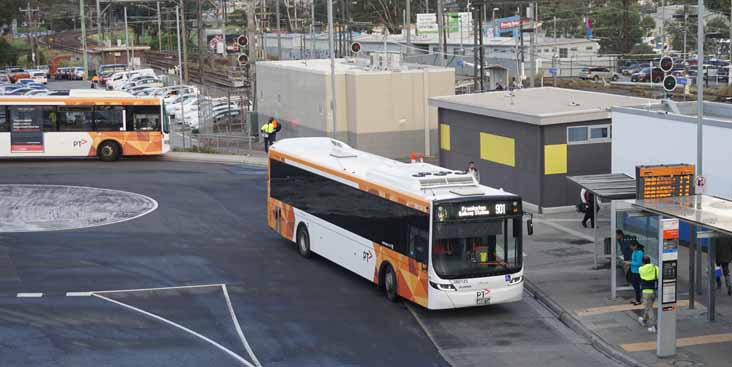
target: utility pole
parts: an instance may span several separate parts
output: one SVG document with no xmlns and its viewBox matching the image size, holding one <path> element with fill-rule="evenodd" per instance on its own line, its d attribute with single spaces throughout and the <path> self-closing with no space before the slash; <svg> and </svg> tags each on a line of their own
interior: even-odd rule
<svg viewBox="0 0 732 367">
<path fill-rule="evenodd" d="M 316 48 L 315 41 L 315 1 L 313 0 L 311 2 L 311 38 L 311 53 L 310 58 L 315 58 L 315 52 Z"/>
<path fill-rule="evenodd" d="M 337 117 L 336 92 L 335 58 L 334 41 L 333 16 L 333 0 L 328 0 L 327 3 L 328 31 L 328 39 L 329 47 L 331 79 L 331 101 L 332 123 L 332 137 L 336 139 Z"/>
<path fill-rule="evenodd" d="M 482 18 L 478 18 L 478 29 L 480 30 L 478 40 L 479 38 L 479 46 L 480 64 L 479 68 L 480 76 L 480 84 L 481 92 L 485 92 L 485 72 L 484 68 L 485 64 L 485 51 L 483 37 L 482 28 L 483 24 L 482 22 Z M 485 4 L 481 4 L 481 8 L 485 9 Z"/>
<path fill-rule="evenodd" d="M 731 75 L 730 70 L 732 70 L 732 0 L 730 0 L 730 14 L 729 35 L 729 41 L 728 46 L 729 50 L 730 63 L 728 66 L 727 73 L 728 85 L 732 86 L 732 79 Z"/>
<path fill-rule="evenodd" d="M 161 51 L 162 49 L 162 42 L 161 25 L 160 6 L 160 2 L 158 1 L 156 2 L 157 12 L 157 24 L 158 44 L 158 50 Z"/>
<path fill-rule="evenodd" d="M 124 10 L 124 16 L 125 36 L 125 44 L 126 56 L 128 67 L 132 62 L 132 60 L 130 60 L 129 39 L 128 25 L 127 18 L 127 10 L 126 5 L 123 10 Z"/>
<path fill-rule="evenodd" d="M 179 0 L 180 4 L 180 21 L 181 29 L 180 36 L 182 40 L 182 45 L 179 46 L 179 50 L 181 46 L 182 46 L 182 60 L 183 70 L 181 71 L 183 74 L 183 80 L 188 83 L 189 77 L 187 49 L 188 42 L 187 35 L 186 26 L 185 9 L 185 5 L 184 0 Z"/>
<path fill-rule="evenodd" d="M 688 57 L 687 44 L 687 38 L 688 28 L 687 24 L 688 20 L 688 6 L 684 4 L 684 46 L 683 57 L 685 64 L 686 62 Z"/>
<path fill-rule="evenodd" d="M 559 61 L 557 58 L 558 58 L 557 51 L 557 34 L 556 23 L 557 19 L 555 15 L 553 18 L 553 30 L 554 46 L 553 50 L 552 67 L 555 68 L 554 77 L 553 79 L 554 87 L 557 87 L 557 75 L 559 72 L 559 68 L 555 65 L 555 61 Z M 556 63 L 559 64 L 558 62 Z"/>
<path fill-rule="evenodd" d="M 473 21 L 473 26 L 474 36 L 473 59 L 474 61 L 473 66 L 474 86 L 474 90 L 478 90 L 479 86 L 478 63 L 478 49 L 479 45 L 478 40 L 479 33 L 478 22 Z M 479 5 L 473 5 L 472 13 L 473 19 L 478 19 L 480 16 L 480 9 Z"/>
<path fill-rule="evenodd" d="M 439 57 L 441 66 L 445 66 L 446 56 L 446 39 L 444 32 L 444 28 L 443 9 L 442 0 L 437 0 L 437 12 L 438 34 L 438 50 L 443 50 L 437 53 L 443 53 Z"/>
<path fill-rule="evenodd" d="M 37 8 L 31 8 L 29 0 L 25 9 L 19 7 L 19 11 L 26 13 L 27 23 L 27 27 L 29 31 L 27 34 L 28 40 L 31 47 L 31 59 L 34 67 L 36 64 L 36 58 L 35 37 L 31 35 L 33 27 L 33 13 L 40 10 Z"/>
<path fill-rule="evenodd" d="M 181 52 L 182 52 L 181 42 L 180 25 L 179 8 L 180 7 L 176 6 L 176 30 L 178 54 L 179 68 L 178 72 L 179 78 L 179 83 L 183 85 L 183 68 L 182 64 L 183 64 Z"/>
<path fill-rule="evenodd" d="M 408 56 L 411 52 L 411 11 L 410 6 L 411 0 L 405 0 L 406 4 L 405 8 L 406 14 L 406 20 L 405 25 L 407 33 L 406 34 L 406 42 L 407 46 L 406 53 Z"/>
<path fill-rule="evenodd" d="M 204 55 L 207 51 L 207 46 L 205 40 L 205 35 L 203 31 L 202 13 L 203 11 L 203 0 L 197 0 L 197 17 L 198 39 L 198 58 L 199 76 L 201 85 L 204 86 L 205 84 L 204 71 Z"/>
<path fill-rule="evenodd" d="M 247 0 L 247 8 L 246 8 L 247 24 L 248 54 L 249 58 L 248 73 L 247 77 L 249 82 L 249 99 L 252 104 L 252 111 L 256 111 L 256 88 L 255 71 L 257 55 L 256 46 L 256 39 L 257 27 L 255 14 L 256 12 L 256 0 Z"/>
<path fill-rule="evenodd" d="M 277 32 L 277 40 L 278 56 L 278 60 L 282 60 L 282 51 L 281 34 L 280 11 L 280 4 L 281 0 L 273 0 L 275 1 L 276 23 L 275 31 Z"/>
<path fill-rule="evenodd" d="M 532 29 L 530 36 L 530 48 L 529 52 L 530 60 L 530 67 L 529 71 L 530 79 L 530 87 L 535 87 L 536 62 L 534 54 L 535 37 L 537 20 L 536 22 L 536 3 L 531 3 L 529 9 L 530 24 Z"/>
<path fill-rule="evenodd" d="M 104 40 L 102 27 L 102 23 L 101 19 L 102 19 L 101 11 L 100 0 L 96 0 L 97 31 L 97 38 L 98 44 L 102 44 Z M 158 11 L 159 13 L 159 8 Z"/>
<path fill-rule="evenodd" d="M 662 17 L 661 28 L 662 52 L 665 53 L 666 51 L 666 47 L 665 22 L 665 0 L 661 0 L 661 19 Z"/>
<path fill-rule="evenodd" d="M 88 62 L 86 34 L 86 22 L 85 11 L 84 0 L 80 0 L 80 13 L 81 35 L 81 39 L 83 52 L 82 59 L 83 61 L 84 75 L 86 79 L 88 76 Z"/>
</svg>

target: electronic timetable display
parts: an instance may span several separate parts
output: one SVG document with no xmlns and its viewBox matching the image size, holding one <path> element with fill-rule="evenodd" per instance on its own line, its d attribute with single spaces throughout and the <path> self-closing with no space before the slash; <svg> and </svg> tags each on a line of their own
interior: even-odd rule
<svg viewBox="0 0 732 367">
<path fill-rule="evenodd" d="M 676 165 L 636 166 L 636 190 L 638 199 L 649 199 L 673 197 L 694 195 L 694 188 L 695 166 L 687 164 L 680 164 Z"/>
</svg>

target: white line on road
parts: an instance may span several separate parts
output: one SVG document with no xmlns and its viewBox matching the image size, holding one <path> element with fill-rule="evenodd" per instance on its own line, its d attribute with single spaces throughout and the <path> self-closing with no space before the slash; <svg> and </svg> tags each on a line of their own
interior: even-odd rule
<svg viewBox="0 0 732 367">
<path fill-rule="evenodd" d="M 131 289 L 111 290 L 93 291 L 88 293 L 100 294 L 115 293 L 137 292 L 146 291 L 166 290 L 185 289 L 197 288 L 212 287 L 220 287 L 224 284 L 205 284 L 201 285 L 176 286 L 167 287 L 147 288 Z"/>
<path fill-rule="evenodd" d="M 43 297 L 43 293 L 17 293 L 16 297 L 19 298 L 38 298 Z"/>
<path fill-rule="evenodd" d="M 254 365 L 242 357 L 227 348 L 207 337 L 199 333 L 174 322 L 152 313 L 127 304 L 95 293 L 93 296 L 121 306 L 140 313 L 184 331 L 201 339 L 209 343 L 237 360 L 248 367 L 260 367 Z"/>
<path fill-rule="evenodd" d="M 66 295 L 68 297 L 88 297 L 93 295 L 93 292 L 67 292 Z"/>
<path fill-rule="evenodd" d="M 257 367 L 263 367 L 259 361 L 256 357 L 252 349 L 246 339 L 241 328 L 228 293 L 226 285 L 222 284 L 222 288 L 223 292 L 228 308 L 228 309 L 237 332 L 243 345 L 247 351 L 252 360 Z"/>
</svg>

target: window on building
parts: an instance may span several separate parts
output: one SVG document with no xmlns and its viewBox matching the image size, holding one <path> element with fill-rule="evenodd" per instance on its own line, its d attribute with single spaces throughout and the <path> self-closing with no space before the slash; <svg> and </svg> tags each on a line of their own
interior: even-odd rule
<svg viewBox="0 0 732 367">
<path fill-rule="evenodd" d="M 560 48 L 559 51 L 559 57 L 562 58 L 567 58 L 568 56 L 568 49 L 566 48 Z"/>
<path fill-rule="evenodd" d="M 586 50 L 592 51 L 593 50 L 593 46 L 586 46 Z"/>
<path fill-rule="evenodd" d="M 570 51 L 577 51 L 577 48 L 571 48 Z"/>
<path fill-rule="evenodd" d="M 603 143 L 611 141 L 611 125 L 596 125 L 592 126 L 583 126 L 567 127 L 567 144 L 573 144 Z"/>
</svg>

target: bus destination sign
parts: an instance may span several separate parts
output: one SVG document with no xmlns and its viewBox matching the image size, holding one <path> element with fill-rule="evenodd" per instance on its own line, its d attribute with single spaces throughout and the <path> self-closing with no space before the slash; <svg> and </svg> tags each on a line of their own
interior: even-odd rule
<svg viewBox="0 0 732 367">
<path fill-rule="evenodd" d="M 506 201 L 486 202 L 482 201 L 480 202 L 446 203 L 440 204 L 436 207 L 436 219 L 440 221 L 462 219 L 480 218 L 498 216 L 514 215 L 520 213 L 520 203 L 517 201 Z"/>
</svg>

